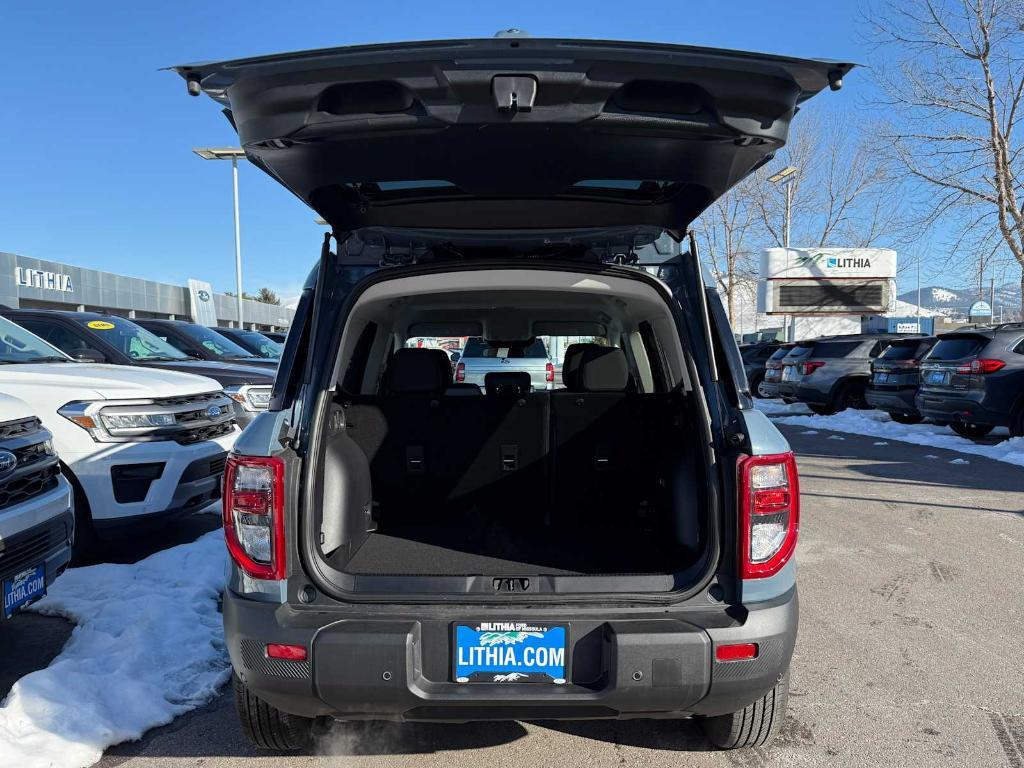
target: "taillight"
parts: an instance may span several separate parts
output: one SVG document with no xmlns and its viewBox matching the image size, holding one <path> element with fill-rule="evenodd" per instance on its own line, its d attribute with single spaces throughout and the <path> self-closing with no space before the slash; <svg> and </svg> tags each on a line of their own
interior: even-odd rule
<svg viewBox="0 0 1024 768">
<path fill-rule="evenodd" d="M 465 363 L 459 362 L 456 367 L 455 376 L 455 382 L 465 382 Z"/>
<path fill-rule="evenodd" d="M 259 579 L 281 580 L 285 575 L 285 543 L 283 513 L 283 487 L 284 465 L 281 459 L 273 457 L 228 456 L 224 474 L 223 505 L 223 525 L 228 550 L 235 563 L 249 576 Z"/>
<path fill-rule="evenodd" d="M 800 373 L 805 376 L 809 375 L 819 368 L 824 366 L 826 364 L 821 361 L 813 361 L 809 362 L 798 363 L 798 368 Z"/>
<path fill-rule="evenodd" d="M 957 367 L 956 372 L 960 374 L 987 374 L 995 372 L 1005 367 L 1005 362 L 997 359 L 975 359 L 967 363 L 963 363 Z"/>
<path fill-rule="evenodd" d="M 546 365 L 545 381 L 550 383 L 555 381 L 555 371 L 554 366 L 551 362 L 547 362 Z"/>
<path fill-rule="evenodd" d="M 738 463 L 739 501 L 740 576 L 745 579 L 762 578 L 774 575 L 788 562 L 796 547 L 799 527 L 799 493 L 797 469 L 794 454 L 790 453 L 741 457 Z"/>
</svg>

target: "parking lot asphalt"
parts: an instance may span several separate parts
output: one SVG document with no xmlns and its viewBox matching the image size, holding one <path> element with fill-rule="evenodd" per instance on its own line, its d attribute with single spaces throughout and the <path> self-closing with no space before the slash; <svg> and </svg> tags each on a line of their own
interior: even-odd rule
<svg viewBox="0 0 1024 768">
<path fill-rule="evenodd" d="M 711 752 L 694 723 L 665 721 L 497 723 L 458 725 L 382 724 L 336 725 L 306 755 L 256 755 L 239 734 L 229 690 L 208 705 L 146 735 L 141 741 L 112 747 L 99 764 L 105 768 L 166 768 L 172 766 L 457 766 L 530 765 L 586 766 L 621 765 L 666 766 L 1004 766 L 1024 768 L 1024 666 L 1019 649 L 1024 606 L 1024 469 L 969 455 L 969 464 L 950 464 L 960 453 L 850 435 L 783 426 L 800 460 L 803 506 L 800 549 L 801 625 L 793 668 L 789 718 L 774 747 L 737 753 Z M 17 657 L 2 655 L 0 681 L 7 681 Z M 18 617 L 34 623 L 26 632 L 36 632 L 41 617 Z"/>
</svg>

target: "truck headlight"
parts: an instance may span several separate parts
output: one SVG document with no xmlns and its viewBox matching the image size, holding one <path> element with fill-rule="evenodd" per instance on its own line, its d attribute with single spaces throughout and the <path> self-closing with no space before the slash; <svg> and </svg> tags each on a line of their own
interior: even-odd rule
<svg viewBox="0 0 1024 768">
<path fill-rule="evenodd" d="M 266 411 L 269 406 L 272 389 L 270 385 L 242 385 L 225 388 L 225 394 L 241 406 L 242 410 L 252 413 Z"/>
<path fill-rule="evenodd" d="M 117 414 L 105 414 L 101 415 L 102 422 L 107 429 L 111 431 L 126 429 L 141 429 L 174 426 L 176 422 L 175 416 L 171 414 L 149 414 L 145 413 L 131 414 L 119 413 Z"/>
<path fill-rule="evenodd" d="M 230 401 L 221 391 L 184 396 L 146 400 L 121 400 L 75 401 L 66 404 L 56 411 L 65 418 L 88 431 L 96 442 L 124 442 L 193 439 L 189 436 L 199 430 L 197 439 L 207 439 L 202 431 L 212 427 L 218 435 L 233 428 L 234 421 Z"/>
</svg>

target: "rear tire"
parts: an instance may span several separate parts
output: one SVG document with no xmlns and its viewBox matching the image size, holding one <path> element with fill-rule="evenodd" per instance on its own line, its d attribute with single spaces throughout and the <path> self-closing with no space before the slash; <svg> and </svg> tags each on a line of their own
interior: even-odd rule
<svg viewBox="0 0 1024 768">
<path fill-rule="evenodd" d="M 764 380 L 763 374 L 755 377 L 754 381 L 750 382 L 750 389 L 755 398 L 766 399 L 769 395 L 763 390 Z"/>
<path fill-rule="evenodd" d="M 839 391 L 836 398 L 836 410 L 841 411 L 847 409 L 864 410 L 871 409 L 865 398 L 866 382 L 853 381 L 843 385 Z"/>
<path fill-rule="evenodd" d="M 952 430 L 959 435 L 969 439 L 978 439 L 984 437 L 990 433 L 994 428 L 993 426 L 976 424 L 961 422 L 951 422 L 949 425 Z"/>
<path fill-rule="evenodd" d="M 232 671 L 232 680 L 236 708 L 243 733 L 258 749 L 278 751 L 296 751 L 311 745 L 314 720 L 284 712 L 273 707 L 252 694 L 236 674 Z"/>
<path fill-rule="evenodd" d="M 1021 408 L 1012 422 L 1010 428 L 1010 437 L 1024 437 L 1024 408 Z"/>
<path fill-rule="evenodd" d="M 757 701 L 741 710 L 733 713 L 700 719 L 700 724 L 707 738 L 719 749 L 735 749 L 767 745 L 774 739 L 785 719 L 788 699 L 789 683 L 789 673 L 788 668 L 782 678 L 770 692 Z"/>
<path fill-rule="evenodd" d="M 921 423 L 924 417 L 918 414 L 894 413 L 889 413 L 889 415 L 894 422 L 902 424 L 912 425 Z"/>
</svg>

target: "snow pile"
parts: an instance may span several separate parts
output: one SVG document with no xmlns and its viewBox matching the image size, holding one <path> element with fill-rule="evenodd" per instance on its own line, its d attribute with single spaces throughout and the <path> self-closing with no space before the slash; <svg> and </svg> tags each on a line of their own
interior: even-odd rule
<svg viewBox="0 0 1024 768">
<path fill-rule="evenodd" d="M 802 415 L 811 413 L 807 406 L 801 403 L 786 404 L 781 399 L 754 399 L 754 408 L 766 414 L 772 416 L 787 414 Z"/>
<path fill-rule="evenodd" d="M 800 415 L 779 415 L 773 419 L 779 423 L 823 430 L 828 430 L 912 443 L 919 445 L 976 455 L 1024 467 L 1024 438 L 1011 438 L 993 445 L 982 445 L 952 433 L 948 428 L 926 423 L 911 425 L 898 424 L 892 421 L 886 412 L 847 410 L 830 416 Z"/>
<path fill-rule="evenodd" d="M 47 668 L 30 674 L 17 681 L 0 710 L 0 764 L 22 768 L 77 768 L 97 762 L 106 746 L 140 737 L 146 731 L 211 700 L 230 675 L 217 602 L 224 585 L 225 551 L 222 532 L 213 531 L 192 543 L 165 550 L 135 564 L 105 564 L 69 570 L 50 587 L 48 596 L 32 607 L 38 613 L 65 617 L 78 624 L 60 655 Z"/>
</svg>

